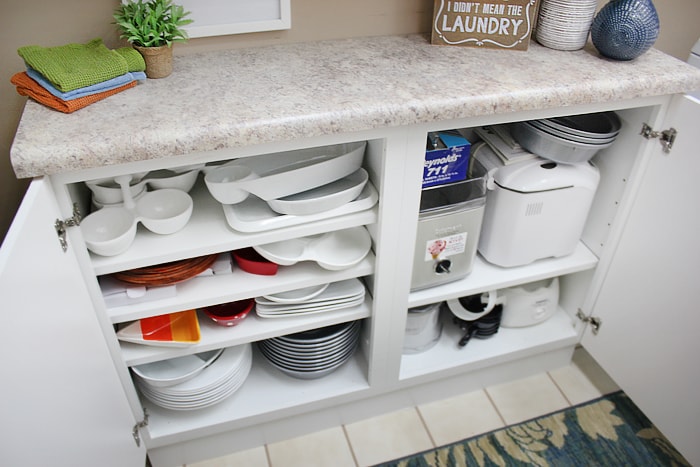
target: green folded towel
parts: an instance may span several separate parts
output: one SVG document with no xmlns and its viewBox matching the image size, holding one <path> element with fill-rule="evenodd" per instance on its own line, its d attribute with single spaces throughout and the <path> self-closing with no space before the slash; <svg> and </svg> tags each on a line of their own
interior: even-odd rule
<svg viewBox="0 0 700 467">
<path fill-rule="evenodd" d="M 124 47 L 122 48 L 114 49 L 114 51 L 122 57 L 127 63 L 128 71 L 131 72 L 142 72 L 146 70 L 146 65 L 143 56 L 138 51 L 131 47 Z"/>
<path fill-rule="evenodd" d="M 93 85 L 122 75 L 128 72 L 145 70 L 145 63 L 138 51 L 127 47 L 115 50 L 110 50 L 103 44 L 102 39 L 98 38 L 92 40 L 85 44 L 70 44 L 54 47 L 45 47 L 33 45 L 19 48 L 18 53 L 24 60 L 27 65 L 40 73 L 58 89 L 63 92 L 67 92 L 84 87 Z"/>
</svg>

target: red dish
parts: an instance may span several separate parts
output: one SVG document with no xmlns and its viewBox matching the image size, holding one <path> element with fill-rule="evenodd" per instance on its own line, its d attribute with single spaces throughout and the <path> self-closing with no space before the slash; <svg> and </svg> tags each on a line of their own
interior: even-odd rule
<svg viewBox="0 0 700 467">
<path fill-rule="evenodd" d="M 279 265 L 264 258 L 251 247 L 232 251 L 233 258 L 241 269 L 249 273 L 260 275 L 274 275 L 278 272 Z"/>
<path fill-rule="evenodd" d="M 223 326 L 234 326 L 240 323 L 250 312 L 253 308 L 255 302 L 252 298 L 250 299 L 242 300 L 210 306 L 203 309 L 204 313 L 216 323 Z"/>
</svg>

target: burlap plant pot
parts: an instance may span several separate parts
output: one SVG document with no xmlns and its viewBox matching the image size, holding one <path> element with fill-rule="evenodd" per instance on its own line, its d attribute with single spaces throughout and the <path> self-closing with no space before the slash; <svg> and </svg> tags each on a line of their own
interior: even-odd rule
<svg viewBox="0 0 700 467">
<path fill-rule="evenodd" d="M 172 47 L 165 46 L 155 47 L 143 47 L 134 45 L 133 47 L 140 52 L 144 59 L 146 64 L 146 69 L 145 71 L 148 78 L 163 78 L 169 76 L 172 72 L 173 67 L 172 62 L 173 53 L 172 52 Z"/>
</svg>

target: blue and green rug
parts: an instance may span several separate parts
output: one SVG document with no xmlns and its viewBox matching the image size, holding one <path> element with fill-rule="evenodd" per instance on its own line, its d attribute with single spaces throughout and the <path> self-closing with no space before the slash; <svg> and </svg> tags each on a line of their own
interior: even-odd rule
<svg viewBox="0 0 700 467">
<path fill-rule="evenodd" d="M 686 466 L 690 465 L 623 392 L 617 392 L 598 399 L 535 419 L 380 465 L 382 467 L 393 467 L 528 466 Z"/>
</svg>

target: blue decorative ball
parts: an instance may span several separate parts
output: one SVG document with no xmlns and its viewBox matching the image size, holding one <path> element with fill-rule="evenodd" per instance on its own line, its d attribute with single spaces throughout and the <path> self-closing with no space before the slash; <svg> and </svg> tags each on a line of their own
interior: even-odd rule
<svg viewBox="0 0 700 467">
<path fill-rule="evenodd" d="M 604 56 L 617 60 L 631 60 L 637 58 L 652 47 L 658 37 L 659 31 L 659 19 L 655 8 L 651 0 L 612 0 L 601 9 L 594 19 L 591 28 L 591 39 L 597 50 Z"/>
</svg>

